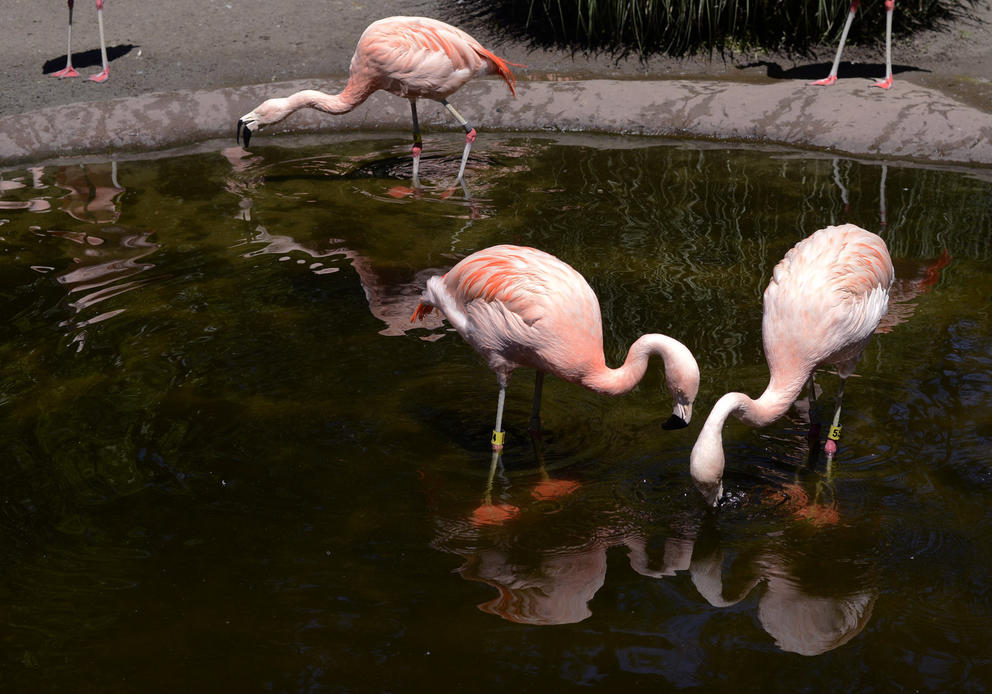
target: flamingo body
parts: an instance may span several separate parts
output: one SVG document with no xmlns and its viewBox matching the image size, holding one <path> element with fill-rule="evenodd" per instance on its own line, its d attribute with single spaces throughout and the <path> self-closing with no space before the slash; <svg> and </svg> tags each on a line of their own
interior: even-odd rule
<svg viewBox="0 0 992 694">
<path fill-rule="evenodd" d="M 459 333 L 481 355 L 496 374 L 502 398 L 512 372 L 523 365 L 610 396 L 629 392 L 644 376 L 649 356 L 656 353 L 664 358 L 667 385 L 676 401 L 673 416 L 665 425 L 669 428 L 688 425 L 699 382 L 698 366 L 689 349 L 675 339 L 659 334 L 642 335 L 631 347 L 623 366 L 615 370 L 605 365 L 601 312 L 597 297 L 582 275 L 558 258 L 537 249 L 502 244 L 474 253 L 461 261 L 445 275 L 431 277 L 411 321 L 421 318 L 437 307 Z M 498 408 L 496 432 L 500 431 L 502 408 Z M 535 418 L 539 407 L 539 391 L 535 398 Z"/>
<path fill-rule="evenodd" d="M 708 503 L 714 506 L 722 494 L 722 476 L 725 462 L 722 446 L 722 427 L 731 414 L 752 427 L 765 426 L 784 414 L 818 366 L 828 364 L 836 367 L 842 382 L 853 372 L 864 348 L 887 310 L 889 291 L 894 279 L 894 270 L 884 240 L 852 223 L 819 230 L 790 249 L 774 269 L 772 278 L 765 291 L 762 327 L 763 343 L 770 374 L 769 384 L 757 401 L 741 393 L 728 393 L 718 400 L 703 426 L 690 457 L 690 473 Z M 838 403 L 834 424 L 837 430 L 840 407 Z"/>
<path fill-rule="evenodd" d="M 416 107 L 416 99 L 427 98 L 443 104 L 466 130 L 466 146 L 459 175 L 461 180 L 470 147 L 476 136 L 475 129 L 446 101 L 448 97 L 473 78 L 489 74 L 499 74 L 515 97 L 515 80 L 508 63 L 486 49 L 468 33 L 441 21 L 423 17 L 396 16 L 378 20 L 367 27 L 360 38 L 351 62 L 349 82 L 340 94 L 332 95 L 313 90 L 303 90 L 288 97 L 269 99 L 238 120 L 238 138 L 243 133 L 247 147 L 253 131 L 280 121 L 301 108 L 311 108 L 335 115 L 347 113 L 362 103 L 375 91 L 382 90 L 410 100 L 414 135 L 414 180 L 422 144 Z"/>
</svg>

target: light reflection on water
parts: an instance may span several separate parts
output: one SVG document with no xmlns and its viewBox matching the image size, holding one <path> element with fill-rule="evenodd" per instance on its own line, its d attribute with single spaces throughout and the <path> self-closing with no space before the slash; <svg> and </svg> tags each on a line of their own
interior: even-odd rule
<svg viewBox="0 0 992 694">
<path fill-rule="evenodd" d="M 483 136 L 473 149 L 466 190 L 453 186 L 460 151 L 423 159 L 424 191 L 412 194 L 407 140 L 379 135 L 318 140 L 303 148 L 232 148 L 162 159 L 49 164 L 0 175 L 0 428 L 1 666 L 17 684 L 69 688 L 83 679 L 102 691 L 127 690 L 106 666 L 128 661 L 127 682 L 177 688 L 192 680 L 242 690 L 394 689 L 483 676 L 491 687 L 658 684 L 737 690 L 783 677 L 791 683 L 840 690 L 906 687 L 954 690 L 989 666 L 987 566 L 992 415 L 989 260 L 992 256 L 992 196 L 986 171 L 960 172 L 792 152 L 630 138 Z M 530 244 L 556 254 L 583 272 L 601 299 L 608 363 L 617 364 L 640 333 L 667 332 L 692 347 L 704 375 L 693 425 L 680 433 L 660 431 L 671 404 L 657 367 L 633 393 L 611 400 L 548 378 L 541 412 L 546 430 L 534 448 L 527 436 L 533 374 L 515 374 L 507 397 L 508 444 L 487 495 L 496 378 L 444 323 L 409 323 L 423 283 L 471 252 L 496 243 Z M 879 232 L 890 246 L 897 270 L 892 309 L 845 392 L 845 441 L 832 470 L 825 470 L 804 399 L 783 419 L 757 432 L 732 422 L 725 431 L 728 500 L 714 516 L 701 509 L 687 472 L 689 450 L 708 409 L 724 391 L 760 392 L 768 378 L 760 345 L 761 295 L 775 262 L 799 239 L 820 227 L 848 221 Z M 831 409 L 837 378 L 819 374 L 819 407 Z M 485 503 L 517 509 L 499 522 L 479 522 Z M 172 649 L 186 657 L 167 671 L 153 654 Z M 247 667 L 219 667 L 235 651 Z M 428 152 L 446 152 L 443 135 Z"/>
</svg>

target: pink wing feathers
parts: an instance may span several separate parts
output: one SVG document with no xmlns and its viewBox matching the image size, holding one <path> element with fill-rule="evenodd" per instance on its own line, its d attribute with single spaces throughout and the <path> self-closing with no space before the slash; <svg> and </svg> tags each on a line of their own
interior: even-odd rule
<svg viewBox="0 0 992 694">
<path fill-rule="evenodd" d="M 403 97 L 446 98 L 472 78 L 482 74 L 499 74 L 515 96 L 515 79 L 506 62 L 486 49 L 467 33 L 440 21 L 417 17 L 390 17 L 373 23 L 363 33 L 352 61 L 351 71 L 375 81 L 377 87 Z"/>
<path fill-rule="evenodd" d="M 763 330 L 766 356 L 770 363 L 791 359 L 805 358 L 810 368 L 822 363 L 840 364 L 856 358 L 886 312 L 888 293 L 894 277 L 893 267 L 883 239 L 850 223 L 818 231 L 792 248 L 773 270 L 773 278 L 765 292 Z M 791 372 L 794 364 L 776 363 L 785 372 Z"/>
<path fill-rule="evenodd" d="M 431 306 L 439 308 L 448 320 L 473 347 L 485 356 L 493 369 L 526 365 L 553 373 L 567 379 L 574 379 L 589 368 L 590 353 L 595 364 L 602 361 L 602 321 L 598 299 L 583 277 L 567 264 L 548 254 L 532 248 L 504 245 L 480 251 L 465 258 L 443 277 L 430 278 L 424 296 L 411 321 L 429 313 Z"/>
</svg>

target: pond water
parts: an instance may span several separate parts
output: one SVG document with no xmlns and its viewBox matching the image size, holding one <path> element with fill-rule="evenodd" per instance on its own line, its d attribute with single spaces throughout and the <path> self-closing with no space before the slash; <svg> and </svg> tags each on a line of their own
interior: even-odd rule
<svg viewBox="0 0 992 694">
<path fill-rule="evenodd" d="M 0 184 L 0 674 L 5 691 L 263 691 L 524 690 L 577 686 L 789 691 L 980 691 L 992 686 L 992 511 L 992 176 L 988 170 L 945 170 L 777 149 L 617 137 L 483 134 L 474 147 L 465 189 L 452 185 L 461 149 L 453 132 L 427 137 L 422 173 L 427 189 L 412 196 L 406 134 L 259 141 L 252 153 L 220 146 L 166 157 L 56 163 L 5 171 Z M 549 377 L 544 384 L 542 439 L 528 437 L 533 371 L 517 371 L 506 398 L 507 445 L 487 494 L 520 510 L 503 522 L 479 523 L 472 513 L 486 499 L 497 388 L 494 375 L 447 324 L 408 322 L 425 280 L 476 250 L 499 243 L 531 245 L 556 254 L 584 274 L 601 299 L 608 363 L 618 365 L 641 332 L 663 332 L 684 341 L 700 362 L 702 385 L 689 429 L 662 431 L 672 406 L 658 363 L 633 393 L 608 399 Z M 761 296 L 773 266 L 794 243 L 822 226 L 850 221 L 883 235 L 898 269 L 891 314 L 845 389 L 844 438 L 831 468 L 809 448 L 806 402 L 757 432 L 733 420 L 725 429 L 727 501 L 715 512 L 705 510 L 688 474 L 688 454 L 711 405 L 728 389 L 758 395 L 768 381 L 761 343 Z M 838 379 L 824 369 L 820 407 L 830 416 Z"/>
</svg>

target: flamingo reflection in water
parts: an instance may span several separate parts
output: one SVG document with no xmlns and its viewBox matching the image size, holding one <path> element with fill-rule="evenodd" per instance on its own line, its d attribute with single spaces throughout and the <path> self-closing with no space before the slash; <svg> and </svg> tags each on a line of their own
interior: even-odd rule
<svg viewBox="0 0 992 694">
<path fill-rule="evenodd" d="M 733 542 L 737 552 L 727 567 L 723 542 L 712 517 L 698 519 L 676 510 L 665 520 L 623 505 L 604 509 L 602 496 L 588 494 L 579 489 L 563 504 L 550 510 L 540 502 L 522 510 L 515 518 L 503 524 L 481 526 L 466 518 L 439 519 L 433 547 L 464 559 L 457 571 L 464 579 L 496 588 L 497 596 L 478 605 L 478 609 L 511 622 L 534 625 L 572 624 L 591 617 L 590 603 L 607 581 L 608 552 L 625 551 L 630 568 L 639 576 L 683 583 L 687 576 L 700 597 L 716 609 L 733 606 L 756 593 L 758 622 L 782 650 L 807 655 L 819 654 L 841 646 L 857 636 L 870 620 L 877 590 L 864 563 L 808 553 L 808 533 L 837 533 L 835 528 L 816 529 L 793 515 L 793 508 L 765 506 L 766 512 L 787 511 L 778 524 L 783 532 Z M 666 534 L 658 534 L 658 526 L 671 528 Z M 610 519 L 607 525 L 596 519 Z"/>
</svg>

